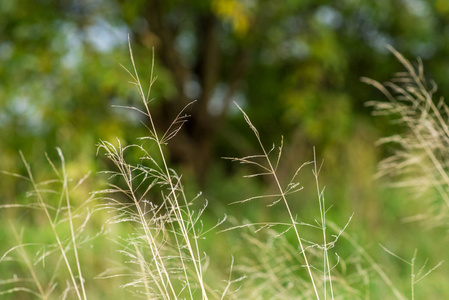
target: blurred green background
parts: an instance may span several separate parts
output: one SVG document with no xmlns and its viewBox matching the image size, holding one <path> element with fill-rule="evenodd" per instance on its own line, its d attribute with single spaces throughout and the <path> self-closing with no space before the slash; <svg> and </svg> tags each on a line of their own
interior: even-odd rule
<svg viewBox="0 0 449 300">
<path fill-rule="evenodd" d="M 242 179 L 250 170 L 220 158 L 259 153 L 257 142 L 233 102 L 237 102 L 252 119 L 268 148 L 283 136 L 286 144 L 279 174 L 287 178 L 304 162 L 313 159 L 313 146 L 319 161 L 324 160 L 320 181 L 326 188 L 326 203 L 333 206 L 328 217 L 342 226 L 354 211 L 354 219 L 348 229 L 381 262 L 386 262 L 392 275 L 399 274 L 398 286 L 407 285 L 408 268 L 378 248 L 380 242 L 399 255 L 411 258 L 414 248 L 419 248 L 423 258 L 429 257 L 432 264 L 448 257 L 446 234 L 440 229 L 430 229 L 419 223 L 404 223 L 402 219 L 421 213 L 427 207 L 406 192 L 387 189 L 383 181 L 373 179 L 378 161 L 388 154 L 388 149 L 376 147 L 375 140 L 400 130 L 385 119 L 372 117 L 365 101 L 384 98 L 379 92 L 359 81 L 363 75 L 383 82 L 403 68 L 385 47 L 388 43 L 409 58 L 422 57 L 427 73 L 439 84 L 439 95 L 449 95 L 449 2 L 445 0 L 350 0 L 330 1 L 308 0 L 269 1 L 259 0 L 138 0 L 134 1 L 116 0 L 34 1 L 0 1 L 0 170 L 25 175 L 25 169 L 19 155 L 19 149 L 42 179 L 51 171 L 44 154 L 57 158 L 55 147 L 59 146 L 65 155 L 68 168 L 76 178 L 91 170 L 92 174 L 88 189 L 94 190 L 103 184 L 95 172 L 112 167 L 96 151 L 97 141 L 120 139 L 125 143 L 135 143 L 137 138 L 146 135 L 145 119 L 132 111 L 113 107 L 113 105 L 140 105 L 138 96 L 121 64 L 130 69 L 128 35 L 142 79 L 149 80 L 153 48 L 155 53 L 155 74 L 158 78 L 152 93 L 152 111 L 158 127 L 164 130 L 190 101 L 198 100 L 185 111 L 191 116 L 188 123 L 168 145 L 170 161 L 182 174 L 192 195 L 201 189 L 209 202 L 208 218 L 213 222 L 224 213 L 256 222 L 285 218 L 283 209 L 265 207 L 266 202 L 227 206 L 232 202 L 270 190 L 272 182 L 256 179 Z M 305 189 L 293 207 L 299 216 L 316 214 L 317 204 L 311 171 L 307 168 L 300 176 Z M 21 202 L 29 186 L 16 177 L 0 175 L 0 203 L 9 204 Z M 437 297 L 449 292 L 442 283 L 448 268 L 444 266 L 436 271 L 423 294 Z M 8 235 L 0 230 L 0 241 Z"/>
</svg>

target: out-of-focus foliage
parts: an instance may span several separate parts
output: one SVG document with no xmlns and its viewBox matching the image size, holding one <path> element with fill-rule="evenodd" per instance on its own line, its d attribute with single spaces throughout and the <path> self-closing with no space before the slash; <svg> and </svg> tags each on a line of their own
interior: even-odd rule
<svg viewBox="0 0 449 300">
<path fill-rule="evenodd" d="M 0 112 L 2 169 L 17 171 L 20 167 L 16 150 L 21 149 L 37 166 L 43 152 L 52 150 L 58 144 L 68 156 L 90 168 L 94 166 L 95 143 L 101 138 L 139 136 L 139 115 L 111 106 L 134 104 L 136 96 L 119 64 L 129 66 L 127 39 L 128 33 L 144 79 L 149 72 L 153 47 L 156 54 L 156 73 L 159 78 L 153 94 L 158 111 L 154 114 L 160 127 L 166 128 L 177 113 L 191 100 L 198 99 L 188 112 L 193 118 L 170 147 L 173 161 L 188 167 L 196 174 L 201 183 L 206 183 L 213 158 L 234 153 L 248 152 L 252 145 L 242 143 L 244 123 L 236 116 L 232 100 L 240 103 L 253 118 L 268 141 L 276 140 L 281 131 L 292 144 L 314 145 L 327 160 L 329 169 L 341 159 L 349 160 L 352 153 L 346 150 L 348 139 L 363 144 L 357 137 L 370 128 L 364 102 L 378 95 L 360 82 L 359 77 L 387 78 L 399 66 L 385 48 L 387 42 L 407 56 L 421 56 L 441 87 L 448 93 L 447 38 L 449 7 L 445 1 L 398 0 L 388 1 L 326 1 L 322 0 L 308 1 L 217 0 L 171 1 L 31 1 L 23 0 L 0 2 Z M 18 187 L 9 179 L 2 179 L 0 189 L 10 195 L 5 198 L 9 203 Z M 365 137 L 369 143 L 376 139 Z"/>
</svg>

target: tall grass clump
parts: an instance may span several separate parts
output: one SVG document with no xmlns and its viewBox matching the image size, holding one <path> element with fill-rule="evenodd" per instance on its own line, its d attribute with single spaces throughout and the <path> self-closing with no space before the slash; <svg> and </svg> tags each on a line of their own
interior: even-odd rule
<svg viewBox="0 0 449 300">
<path fill-rule="evenodd" d="M 374 114 L 390 117 L 399 128 L 401 132 L 380 140 L 379 144 L 388 144 L 393 151 L 391 155 L 380 162 L 378 176 L 388 176 L 393 179 L 393 186 L 404 188 L 418 195 L 427 195 L 423 198 L 432 209 L 429 213 L 437 220 L 447 222 L 449 203 L 449 156 L 447 150 L 449 146 L 449 108 L 442 98 L 436 98 L 437 85 L 432 81 L 426 80 L 422 61 L 418 58 L 416 66 L 391 47 L 388 48 L 405 68 L 405 72 L 398 73 L 389 81 L 383 84 L 369 78 L 361 78 L 364 82 L 373 86 L 385 95 L 388 101 L 371 101 L 366 104 L 374 108 Z M 428 195 L 436 190 L 436 198 Z M 419 218 L 425 217 L 423 213 Z"/>
<path fill-rule="evenodd" d="M 288 217 L 288 222 L 272 222 L 240 225 L 232 228 L 253 227 L 259 227 L 256 231 L 267 229 L 268 244 L 264 244 L 256 237 L 249 234 L 245 234 L 249 243 L 253 247 L 255 260 L 246 266 L 240 269 L 248 272 L 248 281 L 252 281 L 252 290 L 247 293 L 246 297 L 257 299 L 285 299 L 293 297 L 300 297 L 306 299 L 334 299 L 336 294 L 334 284 L 335 278 L 343 279 L 330 271 L 335 271 L 340 259 L 336 252 L 330 257 L 331 250 L 348 224 L 352 216 L 344 228 L 336 231 L 332 236 L 328 231 L 327 224 L 327 216 L 328 208 L 325 203 L 324 190 L 320 186 L 318 178 L 322 165 L 318 163 L 314 152 L 313 161 L 307 162 L 298 167 L 288 182 L 283 182 L 278 174 L 278 170 L 281 160 L 283 148 L 283 138 L 276 152 L 274 144 L 270 150 L 266 148 L 258 131 L 242 108 L 237 105 L 254 135 L 260 148 L 260 154 L 236 158 L 226 158 L 236 162 L 252 166 L 259 171 L 244 177 L 267 177 L 273 182 L 274 188 L 273 193 L 248 198 L 233 203 L 244 203 L 250 201 L 268 199 L 271 204 L 267 206 L 282 205 Z M 314 220 L 313 224 L 298 220 L 301 218 L 293 211 L 291 202 L 299 199 L 298 194 L 303 188 L 298 179 L 299 172 L 308 165 L 312 165 L 312 172 L 314 179 L 318 202 L 319 212 L 319 218 Z M 308 239 L 308 235 L 315 237 L 318 231 L 322 241 L 316 242 Z M 290 232 L 294 238 L 293 246 L 286 236 Z M 340 283 L 338 291 L 348 290 Z M 284 227 L 280 232 L 277 227 Z M 315 231 L 312 235 L 307 231 Z M 305 275 L 301 272 L 305 270 Z"/>
<path fill-rule="evenodd" d="M 85 199 L 84 204 L 74 208 L 72 194 L 77 191 L 86 179 L 88 175 L 75 182 L 68 174 L 64 157 L 61 150 L 57 148 L 60 161 L 60 168 L 47 155 L 47 159 L 53 171 L 53 178 L 39 181 L 35 178 L 30 165 L 21 152 L 22 159 L 28 175 L 10 174 L 28 182 L 31 186 L 31 190 L 27 194 L 28 201 L 23 204 L 7 204 L 0 206 L 1 209 L 18 210 L 25 210 L 25 213 L 10 212 L 19 220 L 24 220 L 24 214 L 30 223 L 21 224 L 12 218 L 10 218 L 11 238 L 16 244 L 3 253 L 0 259 L 1 268 L 8 267 L 18 271 L 9 278 L 2 274 L 0 296 L 5 297 L 11 294 L 20 295 L 20 299 L 26 299 L 30 296 L 34 299 L 64 299 L 68 297 L 72 299 L 87 299 L 86 285 L 79 248 L 93 238 L 85 233 L 86 225 L 91 216 L 90 199 Z M 49 234 L 35 236 L 36 227 L 44 228 Z"/>
<path fill-rule="evenodd" d="M 426 79 L 422 60 L 418 58 L 416 64 L 413 64 L 391 46 L 387 46 L 404 68 L 405 72 L 399 72 L 389 81 L 383 84 L 368 78 L 362 78 L 362 81 L 377 88 L 387 99 L 387 101 L 371 101 L 366 104 L 373 107 L 375 116 L 386 116 L 396 125 L 400 132 L 379 140 L 378 145 L 388 145 L 393 152 L 379 163 L 377 177 L 389 177 L 392 187 L 401 188 L 414 194 L 428 211 L 406 219 L 410 221 L 418 221 L 422 220 L 431 221 L 427 224 L 447 227 L 449 203 L 449 156 L 447 151 L 449 144 L 449 108 L 442 97 L 436 99 L 437 86 L 434 81 Z M 442 265 L 442 260 L 432 267 L 427 266 L 427 259 L 421 267 L 417 267 L 417 248 L 410 260 L 404 258 L 382 246 L 384 251 L 410 267 L 410 298 L 415 300 L 416 284 Z M 390 279 L 385 276 L 385 281 L 392 289 L 398 299 L 405 299 L 393 285 Z M 384 277 L 382 269 L 378 269 L 379 276 Z M 364 256 L 371 259 L 366 252 Z M 355 241 L 351 241 L 356 246 Z"/>
<path fill-rule="evenodd" d="M 206 269 L 208 264 L 208 257 L 201 249 L 199 241 L 205 232 L 200 218 L 208 203 L 206 202 L 200 206 L 196 205 L 197 197 L 190 199 L 186 196 L 181 176 L 168 165 L 164 147 L 176 134 L 187 120 L 187 116 L 182 111 L 164 133 L 159 133 L 154 122 L 150 107 L 150 96 L 152 87 L 157 78 L 153 76 L 154 58 L 147 91 L 145 91 L 137 70 L 130 45 L 131 71 L 125 69 L 131 77 L 131 83 L 136 87 L 144 110 L 133 107 L 124 107 L 137 111 L 145 118 L 143 122 L 148 130 L 148 136 L 139 139 L 140 143 L 123 146 L 120 141 L 115 142 L 101 141 L 98 147 L 115 166 L 116 170 L 105 172 L 110 178 L 110 188 L 97 192 L 101 195 L 100 200 L 104 202 L 103 208 L 111 211 L 114 215 L 109 223 L 129 223 L 134 232 L 120 242 L 123 246 L 122 252 L 128 261 L 127 267 L 119 273 L 112 271 L 105 272 L 99 278 L 122 276 L 132 279 L 124 285 L 135 295 L 150 299 L 219 299 L 223 296 L 207 283 Z M 132 157 L 138 157 L 137 162 Z"/>
</svg>

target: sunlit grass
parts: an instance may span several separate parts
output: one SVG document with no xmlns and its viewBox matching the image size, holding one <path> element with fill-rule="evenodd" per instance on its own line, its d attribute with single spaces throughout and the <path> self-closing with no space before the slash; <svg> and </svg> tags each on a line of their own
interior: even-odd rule
<svg viewBox="0 0 449 300">
<path fill-rule="evenodd" d="M 230 160 L 244 164 L 251 173 L 239 180 L 257 180 L 261 178 L 270 183 L 264 194 L 235 199 L 225 199 L 226 203 L 245 209 L 246 204 L 277 212 L 266 220 L 238 219 L 234 216 L 217 216 L 209 210 L 207 199 L 199 192 L 192 196 L 184 186 L 185 179 L 170 164 L 165 147 L 189 119 L 183 109 L 167 129 L 160 131 L 153 121 L 151 91 L 156 79 L 152 71 L 146 88 L 139 75 L 130 45 L 131 68 L 125 68 L 141 100 L 140 106 L 123 107 L 140 113 L 148 134 L 130 145 L 118 139 L 98 142 L 98 156 L 106 158 L 109 168 L 96 177 L 89 174 L 73 179 L 67 170 L 64 154 L 57 148 L 59 162 L 47 159 L 53 177 L 37 181 L 32 165 L 22 156 L 26 174 L 9 174 L 28 183 L 30 189 L 26 205 L 19 202 L 0 206 L 4 211 L 13 211 L 5 235 L 9 238 L 8 245 L 0 254 L 0 295 L 6 299 L 122 299 L 126 297 L 153 299 L 367 299 L 386 296 L 397 299 L 418 298 L 424 279 L 441 265 L 440 258 L 428 262 L 420 258 L 419 245 L 413 245 L 410 256 L 400 255 L 386 244 L 371 237 L 364 244 L 352 235 L 352 212 L 347 212 L 347 221 L 337 225 L 330 217 L 333 203 L 327 203 L 319 178 L 324 167 L 313 151 L 310 161 L 289 167 L 293 172 L 288 180 L 277 171 L 281 164 L 284 144 L 282 137 L 278 146 L 266 147 L 266 142 L 244 110 L 238 107 L 259 145 L 259 153 Z M 386 84 L 394 91 L 394 96 L 380 83 L 365 79 L 386 94 L 390 102 L 372 102 L 378 112 L 399 115 L 399 120 L 408 130 L 404 135 L 386 139 L 381 142 L 396 142 L 402 149 L 380 164 L 380 174 L 401 175 L 425 174 L 417 178 L 409 178 L 401 187 L 426 182 L 421 188 L 434 188 L 441 195 L 439 222 L 444 222 L 448 184 L 444 151 L 449 135 L 445 120 L 449 110 L 443 102 L 436 104 L 432 101 L 433 90 L 426 89 L 421 65 L 416 69 L 398 53 L 393 51 L 406 68 L 408 73 L 400 75 L 398 83 Z M 106 175 L 107 187 L 86 194 L 78 191 L 87 181 L 95 182 Z M 301 176 L 308 173 L 312 178 L 310 188 L 316 194 L 304 193 Z M 383 254 L 396 262 L 385 265 L 376 260 Z M 293 210 L 296 202 L 307 203 L 307 210 Z M 399 278 L 392 276 L 390 270 L 399 273 L 406 269 L 406 274 Z M 230 191 L 227 195 L 239 195 L 238 191 Z"/>
</svg>

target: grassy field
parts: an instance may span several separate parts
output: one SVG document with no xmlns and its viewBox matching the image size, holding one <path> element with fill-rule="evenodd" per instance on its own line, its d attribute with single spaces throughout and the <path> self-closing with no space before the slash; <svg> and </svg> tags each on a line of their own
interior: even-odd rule
<svg viewBox="0 0 449 300">
<path fill-rule="evenodd" d="M 59 150 L 48 156 L 48 167 L 38 170 L 22 155 L 25 174 L 3 174 L 23 182 L 23 191 L 17 195 L 17 203 L 2 206 L 0 236 L 0 294 L 2 299 L 123 299 L 136 298 L 159 299 L 444 299 L 449 297 L 447 281 L 447 231 L 449 199 L 447 166 L 449 137 L 447 105 L 433 99 L 433 85 L 424 81 L 422 65 L 414 66 L 392 49 L 406 69 L 385 86 L 364 78 L 387 96 L 387 101 L 369 102 L 376 114 L 387 115 L 399 125 L 397 135 L 381 140 L 392 154 L 379 164 L 377 181 L 373 179 L 377 163 L 373 158 L 361 161 L 355 158 L 364 145 L 347 142 L 354 156 L 341 161 L 339 170 L 327 170 L 326 157 L 317 157 L 314 148 L 300 156 L 285 152 L 283 139 L 267 142 L 246 113 L 238 107 L 260 148 L 251 156 L 226 158 L 229 164 L 241 164 L 240 172 L 226 178 L 220 177 L 220 170 L 212 171 L 213 183 L 201 194 L 188 173 L 172 169 L 165 147 L 188 119 L 182 111 L 165 132 L 156 130 L 151 112 L 151 87 L 157 83 L 153 75 L 142 84 L 132 56 L 131 80 L 142 100 L 140 106 L 123 108 L 137 111 L 147 118 L 148 135 L 129 145 L 117 140 L 99 141 L 97 156 L 103 171 L 98 174 L 84 167 L 82 162 L 72 161 Z M 352 182 L 347 175 L 352 169 L 362 176 Z"/>
</svg>

